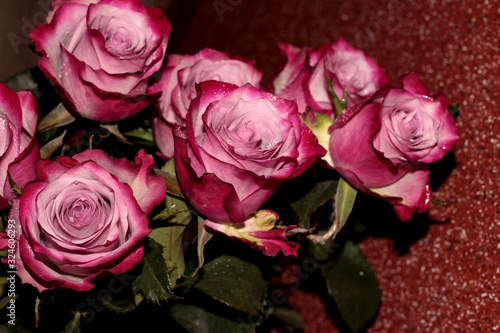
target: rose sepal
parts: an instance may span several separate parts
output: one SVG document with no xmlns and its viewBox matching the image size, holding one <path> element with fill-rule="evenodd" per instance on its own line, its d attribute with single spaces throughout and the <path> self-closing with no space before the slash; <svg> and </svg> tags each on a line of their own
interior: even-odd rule
<svg viewBox="0 0 500 333">
<path fill-rule="evenodd" d="M 297 226 L 285 226 L 277 225 L 278 216 L 275 212 L 268 210 L 260 210 L 249 216 L 244 222 L 236 223 L 220 223 L 213 221 L 205 220 L 204 226 L 211 230 L 242 242 L 248 245 L 252 248 L 260 251 L 267 256 L 276 256 L 281 250 L 285 256 L 292 256 L 297 257 L 298 244 L 289 240 L 286 235 L 287 231 L 295 228 Z"/>
</svg>

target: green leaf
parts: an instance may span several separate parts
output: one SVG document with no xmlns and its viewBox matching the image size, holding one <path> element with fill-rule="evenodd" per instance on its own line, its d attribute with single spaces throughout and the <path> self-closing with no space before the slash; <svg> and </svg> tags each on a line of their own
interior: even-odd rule
<svg viewBox="0 0 500 333">
<path fill-rule="evenodd" d="M 40 122 L 37 129 L 40 133 L 55 128 L 67 125 L 71 123 L 77 119 L 66 109 L 66 107 L 60 102 L 56 107 L 45 116 Z"/>
<path fill-rule="evenodd" d="M 154 218 L 156 220 L 165 218 L 169 222 L 164 226 L 154 228 L 148 237 L 154 240 L 163 247 L 162 255 L 167 265 L 172 268 L 170 275 L 170 279 L 175 287 L 178 278 L 185 273 L 185 265 L 183 248 L 182 244 L 184 233 L 187 227 L 192 220 L 193 216 L 186 202 L 174 196 L 166 194 L 165 205 L 166 209 Z M 167 172 L 175 178 L 174 169 L 173 159 L 165 164 L 161 171 Z"/>
<path fill-rule="evenodd" d="M 15 321 L 15 325 L 12 325 L 9 323 L 0 324 L 0 333 L 6 333 L 10 332 L 15 333 L 35 333 L 35 331 L 26 328 L 22 326 L 23 324 L 21 321 L 16 318 Z"/>
<path fill-rule="evenodd" d="M 35 306 L 35 323 L 36 327 L 38 327 L 40 319 L 39 307 L 41 302 L 41 299 L 38 297 L 36 297 Z"/>
<path fill-rule="evenodd" d="M 161 169 L 163 171 L 173 175 L 176 177 L 175 162 L 176 161 L 172 158 L 165 163 Z"/>
<path fill-rule="evenodd" d="M 4 288 L 11 282 L 9 281 L 8 281 L 6 276 L 1 276 L 0 279 L 0 295 L 4 295 L 3 294 L 6 289 Z"/>
<path fill-rule="evenodd" d="M 326 232 L 320 235 L 309 235 L 308 238 L 316 243 L 320 243 L 333 240 L 345 224 L 352 210 L 357 192 L 356 189 L 341 177 L 338 182 L 337 190 L 335 195 L 334 214 L 331 219 L 332 224 Z"/>
<path fill-rule="evenodd" d="M 148 244 L 149 252 L 143 256 L 143 266 L 140 274 L 132 283 L 132 287 L 134 291 L 139 291 L 148 301 L 156 303 L 161 303 L 159 302 L 177 298 L 171 291 L 171 282 L 168 273 L 169 268 L 162 256 L 162 246 L 152 240 L 149 240 Z"/>
<path fill-rule="evenodd" d="M 175 205 L 173 205 L 166 208 L 152 218 L 152 221 L 165 220 L 166 220 L 180 213 L 183 213 L 187 211 L 180 211 L 174 208 L 178 207 Z"/>
<path fill-rule="evenodd" d="M 211 296 L 215 299 L 236 309 L 247 313 L 254 314 L 262 311 L 262 305 L 267 286 L 258 267 L 233 256 L 223 255 L 204 265 L 201 278 L 194 287 Z"/>
<path fill-rule="evenodd" d="M 337 180 L 328 180 L 316 183 L 315 183 L 311 190 L 306 194 L 298 200 L 291 205 L 292 209 L 298 216 L 300 221 L 307 229 L 310 225 L 310 220 L 312 215 L 318 208 L 326 203 L 330 199 L 334 198 L 337 188 Z"/>
<path fill-rule="evenodd" d="M 129 137 L 136 139 L 135 143 L 146 145 L 154 145 L 154 139 L 152 130 L 150 128 L 146 129 L 140 127 L 130 131 L 122 133 L 124 136 Z"/>
<path fill-rule="evenodd" d="M 432 203 L 436 205 L 440 205 L 445 206 L 449 204 L 448 202 L 442 201 L 439 200 L 434 198 L 433 196 L 432 199 Z"/>
<path fill-rule="evenodd" d="M 110 133 L 119 141 L 123 143 L 128 145 L 132 145 L 122 134 L 118 128 L 118 125 L 116 124 L 101 124 L 100 126 L 105 129 Z"/>
<path fill-rule="evenodd" d="M 174 159 L 170 159 L 160 170 L 156 169 L 153 169 L 154 174 L 163 178 L 166 182 L 167 189 L 167 193 L 177 196 L 177 197 L 184 198 L 182 191 L 179 186 L 175 172 L 175 164 Z"/>
<path fill-rule="evenodd" d="M 198 261 L 198 268 L 202 267 L 204 263 L 204 248 L 208 241 L 212 238 L 213 234 L 207 231 L 205 227 L 204 226 L 204 219 L 198 217 L 198 241 L 197 245 Z"/>
<path fill-rule="evenodd" d="M 381 293 L 377 282 L 375 276 L 369 263 L 364 256 L 361 250 L 355 243 L 348 241 L 344 246 L 340 254 L 333 260 L 320 265 L 323 275 L 326 279 L 328 291 L 335 301 L 342 317 L 354 332 L 359 332 L 375 315 L 378 309 L 381 297 Z"/>
<path fill-rule="evenodd" d="M 154 240 L 163 247 L 162 256 L 164 259 L 166 264 L 172 269 L 169 275 L 172 283 L 175 287 L 177 280 L 185 271 L 185 265 L 183 248 L 182 244 L 184 233 L 192 219 L 192 215 L 185 202 L 169 195 L 165 199 L 165 203 L 167 207 L 176 207 L 176 213 L 169 218 L 167 225 L 160 227 L 154 228 L 148 235 L 149 238 Z"/>
<path fill-rule="evenodd" d="M 43 94 L 35 77 L 34 71 L 38 69 L 29 69 L 19 73 L 15 75 L 10 78 L 5 82 L 8 86 L 10 88 L 15 91 L 30 90 L 33 94 L 36 100 Z"/>
<path fill-rule="evenodd" d="M 178 323 L 187 331 L 191 333 L 228 332 L 235 332 L 248 333 L 255 332 L 255 324 L 250 323 L 243 318 L 237 318 L 237 322 L 224 317 L 218 316 L 208 311 L 193 305 L 186 305 L 176 304 L 171 307 L 170 312 L 173 319 Z"/>
<path fill-rule="evenodd" d="M 13 299 L 12 297 L 11 297 L 6 296 L 1 299 L 0 300 L 0 309 L 2 309 L 9 305 L 11 300 Z M 16 293 L 14 299 L 17 299 L 20 295 Z"/>
<path fill-rule="evenodd" d="M 342 100 L 340 100 L 334 91 L 333 88 L 331 81 L 328 78 L 326 68 L 324 71 L 324 79 L 334 107 L 335 115 L 337 117 L 341 114 L 346 107 L 346 93 L 345 88 L 343 92 Z"/>
<path fill-rule="evenodd" d="M 301 315 L 297 310 L 293 308 L 289 308 L 282 306 L 278 306 L 274 308 L 272 315 L 288 326 L 295 330 L 301 330 L 303 327 L 303 319 Z"/>
<path fill-rule="evenodd" d="M 18 195 L 16 196 L 21 196 L 22 192 L 22 190 L 15 182 L 12 178 L 9 172 L 7 172 L 8 179 L 11 186 L 13 190 L 14 194 Z"/>
<path fill-rule="evenodd" d="M 74 316 L 71 321 L 67 324 L 63 332 L 64 333 L 79 333 L 81 332 L 80 327 L 80 323 L 81 313 L 79 312 L 75 312 Z"/>
<path fill-rule="evenodd" d="M 111 295 L 109 294 L 104 294 L 101 299 L 103 304 L 110 310 L 114 311 L 118 313 L 128 313 L 136 308 L 136 304 L 134 299 L 132 295 L 124 295 L 120 294 L 115 294 Z"/>
<path fill-rule="evenodd" d="M 335 223 L 338 224 L 335 232 L 335 236 L 345 224 L 352 210 L 356 196 L 357 190 L 351 185 L 342 177 L 339 180 L 338 186 L 336 194 L 335 205 Z"/>
<path fill-rule="evenodd" d="M 175 174 L 170 173 L 163 170 L 155 169 L 153 169 L 154 175 L 162 177 L 166 181 L 167 193 L 183 198 L 184 196 L 181 190 L 176 177 Z"/>
<path fill-rule="evenodd" d="M 304 113 L 301 117 L 302 122 L 308 126 L 317 138 L 320 145 L 327 150 L 326 154 L 322 159 L 327 162 L 330 166 L 334 167 L 333 161 L 330 154 L 330 144 L 329 146 L 330 138 L 329 127 L 335 122 L 332 118 L 324 114 L 319 113 L 315 113 L 311 115 Z M 311 116 L 315 117 L 313 120 Z"/>
<path fill-rule="evenodd" d="M 456 105 L 449 105 L 448 107 L 448 111 L 454 120 L 456 120 L 459 114 L 460 105 L 458 104 L 454 104 Z"/>
<path fill-rule="evenodd" d="M 135 294 L 134 297 L 134 302 L 135 306 L 139 305 L 144 299 L 144 297 L 140 294 Z"/>
<path fill-rule="evenodd" d="M 195 259 L 197 258 L 190 258 L 192 259 L 186 261 L 186 272 L 192 274 L 187 278 L 183 279 L 178 285 L 178 290 L 180 294 L 181 297 L 185 297 L 187 294 L 192 288 L 198 282 L 200 278 L 200 274 L 196 274 L 199 270 L 198 264 L 198 260 Z M 193 272 L 195 273 L 190 273 Z"/>
<path fill-rule="evenodd" d="M 63 142 L 65 136 L 67 131 L 65 130 L 61 135 L 55 138 L 48 142 L 42 147 L 40 149 L 40 155 L 41 159 L 49 159 L 52 154 L 60 147 L 62 146 Z"/>
</svg>

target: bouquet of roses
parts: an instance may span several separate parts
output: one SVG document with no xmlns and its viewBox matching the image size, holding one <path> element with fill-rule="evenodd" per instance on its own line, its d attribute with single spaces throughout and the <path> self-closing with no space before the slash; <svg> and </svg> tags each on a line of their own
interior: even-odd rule
<svg viewBox="0 0 500 333">
<path fill-rule="evenodd" d="M 394 86 L 378 64 L 342 39 L 316 49 L 280 44 L 284 62 L 265 87 L 253 61 L 208 48 L 193 55 L 166 54 L 171 26 L 159 7 L 144 7 L 139 0 L 55 0 L 45 23 L 29 32 L 40 57 L 38 67 L 0 85 L 0 109 L 2 138 L 0 142 L 0 204 L 4 220 L 1 242 L 7 273 L 2 285 L 6 292 L 2 301 L 8 324 L 73 330 L 102 328 L 104 315 L 123 317 L 152 312 L 158 315 L 147 320 L 179 325 L 189 332 L 305 328 L 308 309 L 302 308 L 292 292 L 305 288 L 306 280 L 324 282 L 324 292 L 333 296 L 340 314 L 339 322 L 357 332 L 375 315 L 381 295 L 372 272 L 355 243 L 339 234 L 350 216 L 358 191 L 391 203 L 398 218 L 408 222 L 415 212 L 424 213 L 432 203 L 428 164 L 440 160 L 459 138 L 444 95 L 430 95 L 414 71 L 402 76 Z M 27 298 L 36 314 L 31 323 L 12 308 Z M 56 324 L 52 319 L 56 310 L 65 321 Z M 164 312 L 150 310 L 152 302 Z M 67 315 L 61 315 L 61 301 Z M 15 275 L 24 286 L 15 284 Z"/>
</svg>

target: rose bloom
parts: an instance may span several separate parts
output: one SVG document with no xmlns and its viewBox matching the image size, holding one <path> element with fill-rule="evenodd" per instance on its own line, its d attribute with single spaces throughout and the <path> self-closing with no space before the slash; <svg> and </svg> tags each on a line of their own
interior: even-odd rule
<svg viewBox="0 0 500 333">
<path fill-rule="evenodd" d="M 31 92 L 27 91 L 14 92 L 6 85 L 0 82 L 0 191 L 0 209 L 8 208 L 15 196 L 8 177 L 9 173 L 17 186 L 22 187 L 35 178 L 34 166 L 40 155 L 35 135 L 36 133 L 38 117 L 35 101 Z"/>
<path fill-rule="evenodd" d="M 333 89 L 338 98 L 342 99 L 344 88 L 346 92 L 348 107 L 367 98 L 379 89 L 390 82 L 387 76 L 374 60 L 368 57 L 361 51 L 354 48 L 343 39 L 339 38 L 335 42 L 323 46 L 315 50 L 308 47 L 300 49 L 291 45 L 283 43 L 280 46 L 283 56 L 288 60 L 283 68 L 273 80 L 274 93 L 280 97 L 288 99 L 296 99 L 301 113 L 305 112 L 307 107 L 316 112 L 332 115 L 333 111 L 331 97 L 325 81 L 325 74 L 332 83 Z"/>
<path fill-rule="evenodd" d="M 206 48 L 193 55 L 182 55 L 174 54 L 169 56 L 160 78 L 151 88 L 152 92 L 161 91 L 161 96 L 157 104 L 158 116 L 154 118 L 153 129 L 156 144 L 166 160 L 174 156 L 173 136 L 172 132 L 174 124 L 184 126 L 186 116 L 190 103 L 197 96 L 196 84 L 204 81 L 213 80 L 234 84 L 239 86 L 249 83 L 258 88 L 263 74 L 253 67 L 254 62 L 234 57 L 226 53 Z"/>
<path fill-rule="evenodd" d="M 91 290 L 94 286 L 91 280 L 111 274 L 119 274 L 129 270 L 136 264 L 142 260 L 143 250 L 141 239 L 149 233 L 147 214 L 164 199 L 166 191 L 165 182 L 162 178 L 148 173 L 154 162 L 152 157 L 139 150 L 134 164 L 124 159 L 113 159 L 100 150 L 87 150 L 72 157 L 59 157 L 54 160 L 39 160 L 36 165 L 37 178 L 24 188 L 21 196 L 12 207 L 9 218 L 15 221 L 17 226 L 16 267 L 18 275 L 22 282 L 31 284 L 40 291 L 52 288 L 66 288 L 82 291 Z M 2 239 L 1 245 L 6 246 L 6 240 Z"/>
<path fill-rule="evenodd" d="M 198 96 L 191 104 L 186 120 L 186 130 L 178 126 L 174 128 L 175 150 L 175 163 L 178 180 L 182 190 L 193 207 L 207 219 L 217 222 L 242 222 L 265 202 L 284 181 L 297 176 L 310 167 L 325 152 L 312 132 L 300 121 L 296 103 L 262 91 L 248 84 L 241 87 L 216 81 L 205 81 L 199 85 L 200 92 Z"/>
<path fill-rule="evenodd" d="M 161 68 L 167 46 L 170 24 L 159 7 L 144 8 L 140 0 L 60 0 L 53 3 L 53 10 L 49 13 L 46 24 L 37 26 L 30 34 L 38 52 L 43 54 L 38 63 L 40 68 L 48 78 L 55 82 L 60 96 L 68 108 L 79 116 L 98 121 L 116 121 L 129 117 L 156 101 L 158 96 L 147 92 L 150 77 Z"/>
<path fill-rule="evenodd" d="M 442 95 L 430 97 L 425 87 L 414 72 L 401 77 L 398 87 L 392 88 L 388 87 L 375 94 L 371 100 L 356 106 L 343 113 L 331 127 L 330 152 L 335 169 L 348 181 L 357 188 L 368 194 L 381 197 L 392 203 L 399 218 L 405 221 L 411 219 L 413 212 L 424 212 L 431 204 L 431 190 L 429 184 L 429 170 L 427 164 L 441 159 L 459 138 L 454 122 L 447 110 L 446 98 Z"/>
</svg>

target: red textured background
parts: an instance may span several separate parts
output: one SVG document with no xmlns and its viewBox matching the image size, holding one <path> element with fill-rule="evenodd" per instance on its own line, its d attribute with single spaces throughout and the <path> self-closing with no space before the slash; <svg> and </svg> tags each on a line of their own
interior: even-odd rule
<svg viewBox="0 0 500 333">
<path fill-rule="evenodd" d="M 457 125 L 461 138 L 454 148 L 456 167 L 438 188 L 435 197 L 441 201 L 449 202 L 447 206 L 435 206 L 429 211 L 432 218 L 444 222 L 419 227 L 417 220 L 403 225 L 391 224 L 394 230 L 387 232 L 387 224 L 377 237 L 368 238 L 361 243 L 362 249 L 372 264 L 382 289 L 382 302 L 379 314 L 368 332 L 500 332 L 500 210 L 498 206 L 500 165 L 500 112 L 499 107 L 500 79 L 500 3 L 496 0 L 436 0 L 414 1 L 392 0 L 308 0 L 154 0 L 144 2 L 160 4 L 167 9 L 173 27 L 169 52 L 194 53 L 206 46 L 256 60 L 256 66 L 264 72 L 264 80 L 280 63 L 279 42 L 284 41 L 300 46 L 310 45 L 314 47 L 331 42 L 340 36 L 375 59 L 393 80 L 412 69 L 416 71 L 432 93 L 443 92 L 449 99 L 450 104 L 461 104 Z M 21 36 L 26 21 L 33 21 L 48 1 L 8 1 L 0 3 L 1 38 L 1 80 L 27 67 L 33 66 L 38 57 L 23 43 L 15 50 L 6 37 L 10 32 Z M 401 243 L 411 244 L 401 252 Z M 383 223 L 375 218 L 372 224 Z M 432 171 L 439 171 L 440 163 Z"/>
<path fill-rule="evenodd" d="M 460 115 L 457 124 L 461 138 L 454 148 L 456 167 L 436 191 L 435 198 L 449 203 L 445 206 L 432 206 L 430 216 L 441 223 L 434 223 L 422 231 L 412 222 L 388 234 L 366 239 L 360 245 L 373 266 L 382 290 L 382 307 L 369 332 L 500 332 L 500 215 L 498 206 L 500 150 L 499 70 L 500 52 L 500 3 L 495 0 L 447 0 L 408 1 L 394 0 L 305 1 L 207 0 L 180 9 L 183 19 L 172 23 L 174 27 L 170 51 L 194 53 L 207 46 L 256 60 L 256 66 L 264 72 L 266 80 L 281 61 L 277 43 L 284 41 L 300 46 L 317 46 L 328 43 L 341 36 L 354 46 L 363 50 L 377 61 L 393 80 L 412 69 L 416 71 L 432 93 L 443 92 L 449 99 L 450 104 L 460 104 Z M 415 238 L 406 251 L 397 251 L 397 243 L 409 237 Z M 220 16 L 215 9 L 223 6 L 226 10 Z M 408 235 L 415 228 L 420 234 Z M 440 172 L 438 164 L 433 171 Z"/>
</svg>

